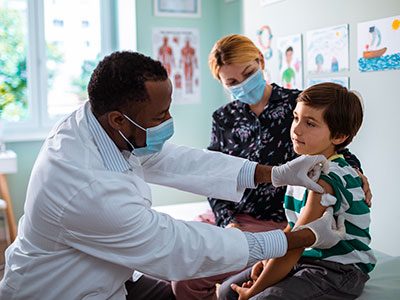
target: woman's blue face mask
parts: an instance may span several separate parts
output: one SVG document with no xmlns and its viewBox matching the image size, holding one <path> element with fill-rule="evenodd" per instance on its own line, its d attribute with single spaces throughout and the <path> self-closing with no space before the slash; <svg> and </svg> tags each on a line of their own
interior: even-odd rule
<svg viewBox="0 0 400 300">
<path fill-rule="evenodd" d="M 242 102 L 250 105 L 257 104 L 262 98 L 264 91 L 266 87 L 266 81 L 263 76 L 262 70 L 260 69 L 242 82 L 234 86 L 227 87 L 227 89 L 230 93 L 233 100 L 238 100 Z"/>
<path fill-rule="evenodd" d="M 132 153 L 137 156 L 142 156 L 156 153 L 161 151 L 164 144 L 169 138 L 171 138 L 174 132 L 173 119 L 171 118 L 156 126 L 148 128 L 147 129 L 142 127 L 136 123 L 127 116 L 123 114 L 126 119 L 139 128 L 146 132 L 146 147 L 135 148 L 133 145 L 125 136 L 120 130 L 119 133 L 123 138 L 132 148 Z"/>
</svg>

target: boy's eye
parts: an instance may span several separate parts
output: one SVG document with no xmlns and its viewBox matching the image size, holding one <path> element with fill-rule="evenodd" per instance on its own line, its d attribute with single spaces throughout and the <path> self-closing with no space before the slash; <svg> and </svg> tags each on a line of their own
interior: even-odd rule
<svg viewBox="0 0 400 300">
<path fill-rule="evenodd" d="M 316 127 L 314 126 L 316 125 L 311 122 L 307 122 L 307 125 L 311 127 Z"/>
</svg>

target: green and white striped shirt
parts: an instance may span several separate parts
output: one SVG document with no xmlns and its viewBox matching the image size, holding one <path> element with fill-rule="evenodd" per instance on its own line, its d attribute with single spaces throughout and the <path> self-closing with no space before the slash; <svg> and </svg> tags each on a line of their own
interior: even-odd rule
<svg viewBox="0 0 400 300">
<path fill-rule="evenodd" d="M 330 249 L 325 249 L 309 248 L 304 251 L 302 256 L 307 257 L 326 260 L 346 264 L 355 264 L 366 273 L 372 271 L 376 263 L 376 259 L 372 251 L 369 246 L 371 239 L 369 232 L 370 218 L 370 211 L 365 202 L 365 195 L 362 188 L 362 181 L 355 170 L 345 161 L 342 155 L 335 155 L 330 158 L 330 166 L 328 175 L 324 174 L 319 177 L 324 180 L 332 186 L 335 194 L 332 203 L 323 203 L 324 206 L 332 206 L 334 209 L 334 215 L 337 216 L 343 214 L 345 218 L 346 235 L 344 239 Z M 304 187 L 292 186 L 288 186 L 285 197 L 284 206 L 287 219 L 292 229 L 298 218 L 301 211 L 306 204 L 308 192 Z"/>
</svg>

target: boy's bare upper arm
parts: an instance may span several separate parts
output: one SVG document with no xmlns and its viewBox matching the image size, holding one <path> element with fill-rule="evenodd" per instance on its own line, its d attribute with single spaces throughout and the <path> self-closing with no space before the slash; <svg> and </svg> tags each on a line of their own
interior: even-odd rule
<svg viewBox="0 0 400 300">
<path fill-rule="evenodd" d="M 322 216 L 327 207 L 322 205 L 321 204 L 321 200 L 322 194 L 315 192 L 310 190 L 308 194 L 306 205 L 303 209 L 296 223 L 297 226 L 306 224 L 317 219 Z M 319 179 L 318 183 L 324 188 L 325 192 L 330 194 L 334 196 L 334 191 L 330 184 L 328 184 L 324 179 Z"/>
</svg>

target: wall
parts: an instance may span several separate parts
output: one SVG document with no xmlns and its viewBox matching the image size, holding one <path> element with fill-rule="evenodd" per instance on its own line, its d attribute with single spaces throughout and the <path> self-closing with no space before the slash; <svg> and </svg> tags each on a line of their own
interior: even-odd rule
<svg viewBox="0 0 400 300">
<path fill-rule="evenodd" d="M 208 145 L 211 126 L 211 114 L 218 107 L 224 103 L 224 96 L 218 83 L 213 79 L 208 70 L 207 59 L 208 54 L 213 44 L 220 36 L 228 33 L 240 31 L 241 25 L 241 0 L 236 0 L 226 4 L 224 0 L 202 0 L 202 17 L 197 19 L 153 17 L 153 0 L 137 0 L 137 37 L 138 51 L 152 56 L 151 32 L 153 27 L 174 27 L 195 27 L 200 29 L 200 61 L 202 88 L 202 100 L 201 104 L 191 105 L 173 106 L 171 110 L 175 120 L 176 133 L 173 139 L 174 142 L 191 146 L 203 148 Z M 17 220 L 22 216 L 27 187 L 31 171 L 43 141 L 28 142 L 21 142 L 7 143 L 7 148 L 16 152 L 18 156 L 18 173 L 9 175 L 8 179 L 15 215 Z M 155 205 L 161 205 L 204 200 L 204 197 L 160 187 L 154 186 L 153 195 Z M 110 8 L 115 14 L 116 9 Z M 113 38 L 115 44 L 117 39 Z M 114 28 L 109 31 L 117 30 Z"/>
<path fill-rule="evenodd" d="M 349 148 L 361 159 L 365 173 L 369 179 L 373 193 L 372 222 L 371 231 L 373 238 L 372 246 L 389 254 L 400 255 L 400 243 L 399 234 L 394 227 L 400 218 L 398 193 L 397 188 L 398 172 L 400 165 L 400 143 L 398 129 L 398 113 L 400 109 L 399 93 L 400 79 L 400 70 L 359 73 L 357 63 L 357 23 L 396 15 L 400 15 L 400 0 L 392 0 L 377 1 L 369 0 L 340 0 L 332 1 L 310 0 L 288 0 L 260 8 L 258 0 L 243 1 L 243 15 L 244 33 L 254 39 L 256 31 L 260 25 L 267 24 L 272 28 L 274 38 L 272 46 L 275 50 L 276 37 L 300 33 L 304 33 L 309 30 L 348 23 L 350 32 L 350 71 L 341 73 L 350 77 L 350 88 L 359 90 L 364 97 L 365 107 L 365 115 L 363 127 Z M 303 50 L 304 48 L 304 34 L 303 36 Z"/>
<path fill-rule="evenodd" d="M 201 76 L 200 80 L 202 85 L 201 96 L 201 103 L 188 105 L 172 105 L 171 109 L 171 113 L 174 118 L 175 132 L 171 142 L 200 148 L 204 148 L 208 146 L 210 138 L 211 126 L 211 116 L 214 110 L 225 103 L 224 96 L 218 83 L 211 75 L 208 68 L 208 55 L 215 41 L 223 35 L 232 31 L 239 31 L 241 27 L 240 17 L 241 1 L 234 1 L 226 4 L 224 0 L 202 0 L 202 14 L 201 18 L 185 18 L 155 17 L 153 13 L 153 1 L 145 0 L 137 0 L 137 4 L 136 9 L 137 13 L 138 51 L 151 56 L 153 52 L 152 43 L 152 29 L 155 27 L 179 27 L 198 28 L 200 36 L 200 50 L 199 61 Z M 205 197 L 158 186 L 152 185 L 153 201 L 153 205 L 163 205 L 175 203 L 202 201 Z"/>
<path fill-rule="evenodd" d="M 17 154 L 18 173 L 14 174 L 9 174 L 7 178 L 14 211 L 16 219 L 17 221 L 22 216 L 26 193 L 27 186 L 33 165 L 40 150 L 43 141 L 36 141 L 34 142 L 15 142 L 6 144 L 7 149 L 12 150 Z"/>
</svg>

